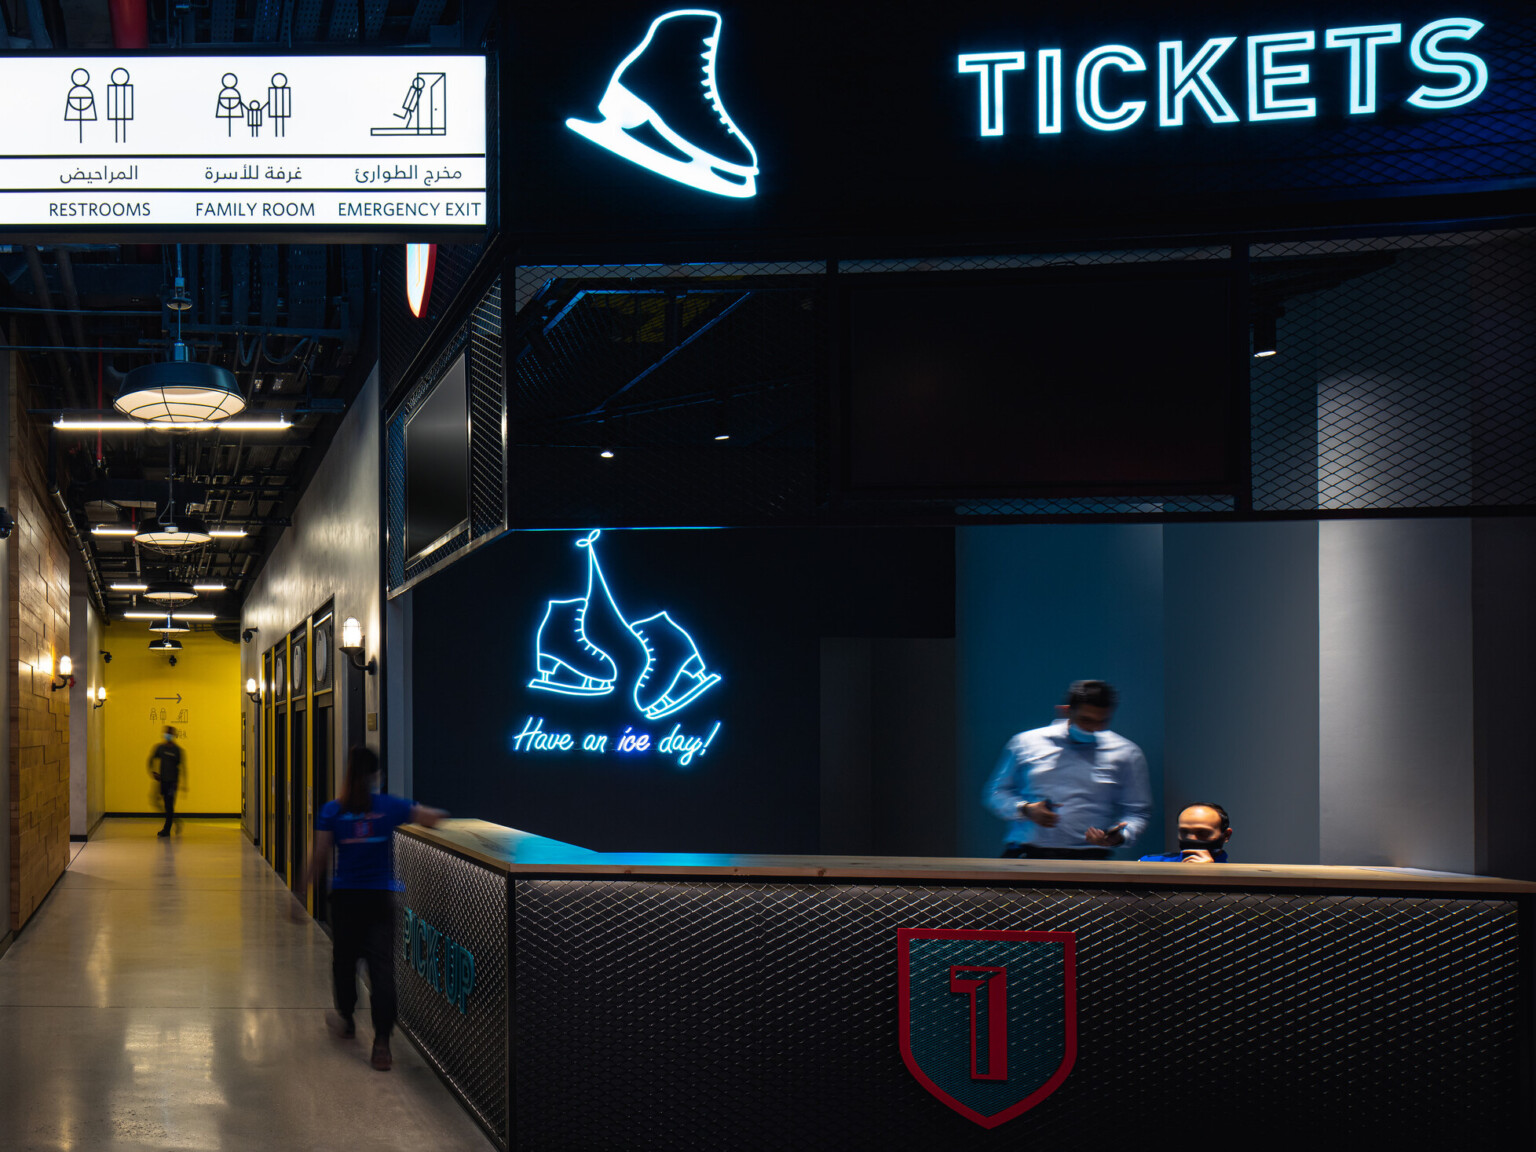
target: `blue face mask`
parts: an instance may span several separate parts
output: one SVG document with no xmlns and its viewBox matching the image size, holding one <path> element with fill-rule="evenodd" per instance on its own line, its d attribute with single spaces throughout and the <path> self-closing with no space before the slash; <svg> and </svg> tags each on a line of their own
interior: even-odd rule
<svg viewBox="0 0 1536 1152">
<path fill-rule="evenodd" d="M 1067 733 L 1070 740 L 1083 744 L 1092 745 L 1098 742 L 1097 733 L 1086 731 L 1069 722 Z"/>
</svg>

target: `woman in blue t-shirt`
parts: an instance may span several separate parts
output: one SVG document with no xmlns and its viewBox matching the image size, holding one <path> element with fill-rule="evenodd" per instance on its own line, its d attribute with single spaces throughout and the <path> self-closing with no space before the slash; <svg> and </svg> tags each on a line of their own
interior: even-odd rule
<svg viewBox="0 0 1536 1152">
<path fill-rule="evenodd" d="M 305 875 L 305 891 L 335 854 L 330 903 L 333 938 L 333 975 L 335 1010 L 327 1013 L 327 1024 L 336 1036 L 355 1036 L 354 1010 L 357 998 L 356 969 L 359 958 L 367 962 L 371 987 L 371 1011 L 374 1035 L 371 1063 L 376 1070 L 389 1070 L 392 1064 L 389 1041 L 396 1017 L 393 947 L 396 936 L 394 925 L 394 894 L 401 887 L 394 877 L 391 841 L 395 828 L 410 821 L 431 828 L 447 813 L 375 790 L 378 778 L 378 756 L 366 747 L 354 746 L 350 751 L 341 796 L 324 804 L 316 820 L 314 842 Z"/>
</svg>

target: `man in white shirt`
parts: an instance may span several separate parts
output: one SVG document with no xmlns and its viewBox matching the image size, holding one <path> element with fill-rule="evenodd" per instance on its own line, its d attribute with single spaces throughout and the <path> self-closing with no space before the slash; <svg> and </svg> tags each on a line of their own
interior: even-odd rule
<svg viewBox="0 0 1536 1152">
<path fill-rule="evenodd" d="M 1061 718 L 1052 725 L 1016 734 L 1005 746 L 983 798 L 991 812 L 1009 822 L 1003 858 L 1096 860 L 1108 858 L 1115 848 L 1135 841 L 1146 825 L 1152 808 L 1145 757 L 1137 745 L 1108 729 L 1118 698 L 1114 688 L 1103 681 L 1085 680 L 1071 684 Z"/>
</svg>

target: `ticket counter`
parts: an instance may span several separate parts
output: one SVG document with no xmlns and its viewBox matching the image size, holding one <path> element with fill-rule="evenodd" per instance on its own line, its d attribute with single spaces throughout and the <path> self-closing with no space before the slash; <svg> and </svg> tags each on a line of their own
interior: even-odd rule
<svg viewBox="0 0 1536 1152">
<path fill-rule="evenodd" d="M 502 1149 L 838 1149 L 1165 1146 L 1201 1116 L 1202 1145 L 1258 1134 L 1404 1147 L 1526 1135 L 1531 1131 L 1531 906 L 1536 884 L 1390 868 L 1023 862 L 997 860 L 603 854 L 483 822 L 451 819 L 435 829 L 404 828 L 395 848 L 405 888 L 397 962 L 402 1025 Z M 1224 1138 L 1213 1122 L 1245 1121 Z"/>
</svg>

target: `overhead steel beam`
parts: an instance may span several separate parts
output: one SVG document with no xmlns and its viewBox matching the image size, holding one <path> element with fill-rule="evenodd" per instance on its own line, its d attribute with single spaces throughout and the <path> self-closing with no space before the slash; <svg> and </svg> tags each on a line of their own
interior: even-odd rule
<svg viewBox="0 0 1536 1152">
<path fill-rule="evenodd" d="M 140 310 L 104 309 L 10 306 L 0 306 L 0 313 L 31 315 L 43 315 L 50 314 L 60 316 L 109 317 L 156 318 L 163 314 L 158 310 Z"/>
</svg>

